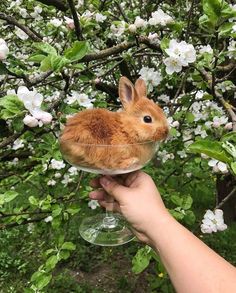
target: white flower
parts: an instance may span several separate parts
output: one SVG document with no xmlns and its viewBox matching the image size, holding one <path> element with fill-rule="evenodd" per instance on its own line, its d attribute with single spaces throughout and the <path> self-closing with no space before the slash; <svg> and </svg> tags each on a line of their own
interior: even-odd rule
<svg viewBox="0 0 236 293">
<path fill-rule="evenodd" d="M 215 116 L 214 118 L 213 116 L 213 121 L 212 126 L 215 128 L 217 128 L 224 124 L 226 124 L 228 121 L 228 117 L 224 116 L 219 117 Z"/>
<path fill-rule="evenodd" d="M 56 181 L 52 179 L 48 181 L 47 184 L 49 186 L 54 186 L 56 183 Z"/>
<path fill-rule="evenodd" d="M 236 24 L 234 24 L 232 28 L 232 31 L 233 33 L 236 32 Z"/>
<path fill-rule="evenodd" d="M 94 210 L 95 209 L 98 207 L 99 207 L 98 201 L 96 200 L 91 200 L 88 202 L 88 206 L 92 209 Z"/>
<path fill-rule="evenodd" d="M 15 150 L 25 147 L 24 146 L 23 140 L 19 139 L 16 139 L 13 144 L 12 149 Z"/>
<path fill-rule="evenodd" d="M 213 172 L 218 173 L 220 172 L 224 174 L 228 173 L 228 169 L 226 164 L 215 159 L 211 159 L 208 163 L 209 166 L 213 168 Z"/>
<path fill-rule="evenodd" d="M 71 175 L 77 175 L 78 173 L 78 168 L 72 166 L 72 167 L 69 168 L 68 171 L 70 174 Z"/>
<path fill-rule="evenodd" d="M 34 117 L 30 115 L 26 115 L 23 120 L 23 123 L 28 126 L 31 127 L 35 127 L 39 125 L 37 124 L 39 124 L 37 119 Z"/>
<path fill-rule="evenodd" d="M 116 26 L 117 25 L 112 24 L 110 28 L 112 33 L 113 33 L 114 36 L 118 37 L 118 38 L 122 36 L 125 31 L 125 23 L 126 22 L 122 21 Z"/>
<path fill-rule="evenodd" d="M 140 16 L 137 16 L 135 19 L 134 25 L 138 28 L 145 27 L 147 25 L 147 21 L 143 20 L 145 19 L 140 18 Z"/>
<path fill-rule="evenodd" d="M 203 130 L 201 125 L 198 125 L 196 129 L 194 131 L 195 135 L 199 135 L 203 138 L 207 137 L 207 134 L 205 130 Z"/>
<path fill-rule="evenodd" d="M 67 184 L 73 181 L 72 180 L 68 174 L 65 174 L 62 181 L 61 180 L 62 184 L 64 184 L 65 186 L 69 185 Z"/>
<path fill-rule="evenodd" d="M 107 16 L 104 15 L 99 13 L 96 13 L 95 16 L 96 21 L 99 22 L 104 22 L 102 21 L 106 20 Z"/>
<path fill-rule="evenodd" d="M 65 166 L 65 163 L 61 160 L 52 159 L 51 162 L 50 167 L 53 169 L 59 170 L 65 168 L 66 164 Z"/>
<path fill-rule="evenodd" d="M 157 99 L 166 103 L 169 103 L 170 99 L 170 97 L 165 94 L 163 94 L 158 97 L 157 98 Z"/>
<path fill-rule="evenodd" d="M 178 128 L 180 124 L 179 123 L 178 121 L 174 121 L 172 124 L 172 127 L 177 128 Z"/>
<path fill-rule="evenodd" d="M 148 38 L 149 39 L 151 44 L 158 44 L 160 42 L 159 39 L 159 38 L 157 33 L 149 33 Z"/>
<path fill-rule="evenodd" d="M 26 18 L 28 15 L 27 10 L 24 8 L 20 8 L 19 10 L 19 14 L 24 18 Z"/>
<path fill-rule="evenodd" d="M 27 40 L 29 37 L 24 31 L 17 27 L 15 30 L 15 34 L 22 40 Z"/>
<path fill-rule="evenodd" d="M 202 54 L 206 53 L 213 54 L 213 50 L 209 44 L 206 46 L 200 46 L 199 49 L 199 53 Z"/>
<path fill-rule="evenodd" d="M 134 24 L 130 24 L 132 25 L 129 25 L 128 29 L 131 33 L 135 33 L 137 29 L 136 25 Z"/>
<path fill-rule="evenodd" d="M 139 75 L 140 74 L 142 79 L 147 83 L 149 91 L 151 91 L 153 90 L 153 86 L 155 86 L 159 85 L 162 80 L 162 77 L 160 72 L 155 70 L 154 68 L 144 67 L 139 71 Z"/>
<path fill-rule="evenodd" d="M 184 41 L 178 42 L 174 39 L 172 39 L 169 44 L 169 48 L 168 48 L 164 51 L 171 57 L 169 57 L 164 60 L 164 64 L 168 67 L 166 67 L 166 71 L 168 74 L 172 74 L 174 72 L 179 72 L 182 70 L 182 66 L 188 66 L 188 64 L 194 62 L 196 59 L 196 52 L 192 44 L 188 44 Z"/>
<path fill-rule="evenodd" d="M 165 61 L 163 61 L 166 66 L 166 73 L 169 74 L 173 74 L 175 72 L 180 72 L 182 69 L 182 62 L 178 59 L 180 58 L 174 57 L 169 57 L 165 59 L 163 60 Z"/>
<path fill-rule="evenodd" d="M 88 95 L 82 93 L 82 94 L 77 93 L 79 92 L 73 91 L 72 92 L 72 96 L 68 96 L 66 100 L 65 100 L 67 104 L 71 104 L 75 102 L 76 102 L 80 103 L 78 104 L 86 108 L 93 108 L 92 100 L 90 99 L 89 99 Z"/>
<path fill-rule="evenodd" d="M 34 109 L 36 110 L 32 110 L 31 112 L 33 116 L 44 124 L 48 124 L 51 123 L 52 119 L 52 115 L 51 114 L 40 109 Z"/>
<path fill-rule="evenodd" d="M 47 217 L 43 220 L 47 223 L 52 221 L 53 219 L 53 217 L 51 216 L 49 216 Z"/>
<path fill-rule="evenodd" d="M 150 21 L 148 21 L 150 25 L 154 25 L 155 26 L 160 24 L 160 25 L 164 26 L 169 23 L 172 23 L 173 21 L 172 16 L 171 18 L 168 14 L 164 13 L 165 12 L 161 9 L 156 10 L 158 11 L 152 12 L 152 17 L 148 20 Z"/>
<path fill-rule="evenodd" d="M 0 60 L 2 60 L 6 59 L 8 54 L 9 54 L 9 49 L 6 42 L 1 38 L 0 39 Z"/>
<path fill-rule="evenodd" d="M 227 225 L 224 222 L 223 215 L 223 211 L 219 209 L 216 209 L 214 212 L 208 209 L 203 218 L 201 226 L 201 231 L 204 233 L 210 233 L 220 231 L 225 231 L 223 230 L 227 229 Z"/>
<path fill-rule="evenodd" d="M 73 29 L 75 28 L 74 20 L 65 16 L 64 15 L 65 22 L 68 28 L 72 30 Z"/>
<path fill-rule="evenodd" d="M 17 91 L 17 95 L 19 99 L 23 102 L 26 109 L 30 111 L 40 107 L 42 103 L 43 99 L 43 97 L 41 94 L 37 93 L 37 91 L 33 89 L 32 91 L 28 90 L 28 88 L 24 86 L 20 86 Z"/>
<path fill-rule="evenodd" d="M 54 176 L 56 177 L 54 178 L 60 178 L 62 176 L 61 173 L 57 172 L 57 174 L 56 172 Z"/>
<path fill-rule="evenodd" d="M 54 27 L 58 27 L 61 26 L 63 21 L 59 19 L 54 17 L 54 19 L 53 17 L 50 21 L 50 25 L 51 23 Z"/>
<path fill-rule="evenodd" d="M 228 58 L 235 58 L 236 54 L 236 41 L 232 39 L 232 41 L 231 39 L 227 48 L 228 54 L 226 54 L 230 57 Z"/>
</svg>

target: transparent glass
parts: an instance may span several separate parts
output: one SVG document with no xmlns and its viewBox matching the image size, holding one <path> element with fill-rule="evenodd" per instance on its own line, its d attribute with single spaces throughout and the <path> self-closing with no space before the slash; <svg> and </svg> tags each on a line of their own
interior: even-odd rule
<svg viewBox="0 0 236 293">
<path fill-rule="evenodd" d="M 68 141 L 68 142 L 62 141 L 64 142 L 60 142 L 60 149 L 63 156 L 71 165 L 75 166 L 79 169 L 88 172 L 113 176 L 128 173 L 140 169 L 148 163 L 156 152 L 159 146 L 158 142 L 149 141 L 144 143 L 107 145 L 97 144 L 85 144 Z M 130 241 L 135 238 L 129 225 L 121 215 L 113 212 L 113 207 L 114 201 L 112 197 L 108 196 L 106 200 L 109 204 L 106 213 L 88 217 L 83 220 L 79 228 L 80 235 L 87 241 L 94 244 L 104 246 L 114 246 L 121 245 Z"/>
</svg>

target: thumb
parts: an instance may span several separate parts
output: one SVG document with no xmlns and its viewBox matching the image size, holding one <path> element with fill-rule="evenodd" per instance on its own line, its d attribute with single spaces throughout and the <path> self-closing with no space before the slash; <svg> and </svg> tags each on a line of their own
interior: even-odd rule
<svg viewBox="0 0 236 293">
<path fill-rule="evenodd" d="M 105 176 L 100 178 L 100 183 L 105 191 L 112 196 L 119 202 L 121 201 L 123 197 L 127 195 L 128 189 L 128 188 L 122 185 L 121 185 L 112 178 L 113 177 L 107 176 Z"/>
</svg>

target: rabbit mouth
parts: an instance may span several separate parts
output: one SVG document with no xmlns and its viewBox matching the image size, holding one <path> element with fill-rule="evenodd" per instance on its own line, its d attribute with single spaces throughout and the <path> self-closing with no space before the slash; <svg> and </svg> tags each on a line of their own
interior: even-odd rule
<svg viewBox="0 0 236 293">
<path fill-rule="evenodd" d="M 161 127 L 157 129 L 154 135 L 154 140 L 156 141 L 165 140 L 167 137 L 169 133 L 169 129 L 166 127 Z"/>
</svg>

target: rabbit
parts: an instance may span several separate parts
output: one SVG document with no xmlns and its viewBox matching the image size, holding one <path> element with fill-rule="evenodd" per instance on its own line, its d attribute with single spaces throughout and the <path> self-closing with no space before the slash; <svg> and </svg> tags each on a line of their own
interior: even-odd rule
<svg viewBox="0 0 236 293">
<path fill-rule="evenodd" d="M 168 136 L 169 129 L 167 120 L 161 108 L 151 100 L 146 97 L 146 85 L 144 79 L 138 78 L 134 86 L 131 81 L 125 77 L 121 77 L 119 81 L 119 95 L 123 108 L 121 111 L 113 112 L 106 109 L 87 109 L 80 112 L 71 118 L 69 118 L 59 139 L 60 147 L 61 151 L 64 156 L 71 164 L 88 168 L 107 170 L 114 169 L 127 170 L 130 168 L 136 169 L 143 165 L 153 154 L 155 150 L 156 142 L 164 140 Z"/>
</svg>

